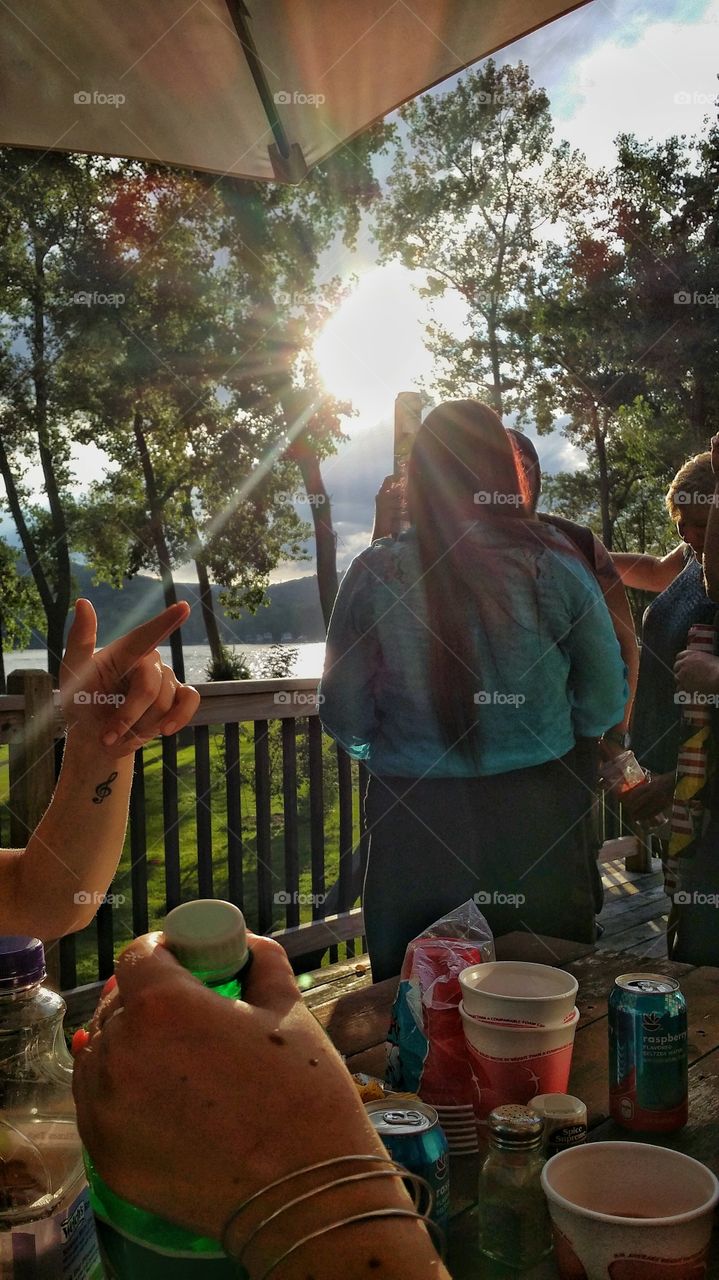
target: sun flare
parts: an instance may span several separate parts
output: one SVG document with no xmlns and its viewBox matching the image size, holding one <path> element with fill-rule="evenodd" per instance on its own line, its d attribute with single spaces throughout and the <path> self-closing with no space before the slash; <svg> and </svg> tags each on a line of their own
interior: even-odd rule
<svg viewBox="0 0 719 1280">
<path fill-rule="evenodd" d="M 326 389 L 337 398 L 351 401 L 363 424 L 372 425 L 391 414 L 396 395 L 401 391 L 417 389 L 419 381 L 431 375 L 432 359 L 424 344 L 424 327 L 427 317 L 426 305 L 413 288 L 413 275 L 398 263 L 373 269 L 362 277 L 357 287 L 327 323 L 316 343 L 315 353 L 320 373 Z"/>
</svg>

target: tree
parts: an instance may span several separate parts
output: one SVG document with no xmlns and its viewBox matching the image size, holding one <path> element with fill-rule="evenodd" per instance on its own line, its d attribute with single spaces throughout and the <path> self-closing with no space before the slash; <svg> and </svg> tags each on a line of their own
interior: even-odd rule
<svg viewBox="0 0 719 1280">
<path fill-rule="evenodd" d="M 646 400 L 646 380 L 640 368 L 633 366 L 627 334 L 630 308 L 623 256 L 585 226 L 576 228 L 564 245 L 547 245 L 543 265 L 532 273 L 532 282 L 520 322 L 525 360 L 521 417 L 533 419 L 540 434 L 553 430 L 558 419 L 562 420 L 561 432 L 588 458 L 588 467 L 571 485 L 568 478 L 563 490 L 586 494 L 585 519 L 596 508 L 596 527 L 608 549 L 613 548 L 615 523 L 628 508 L 639 486 L 645 490 L 652 477 L 656 478 L 672 449 L 659 412 Z"/>
<path fill-rule="evenodd" d="M 609 229 L 618 237 L 624 251 L 632 305 L 633 331 L 633 359 L 646 370 L 651 394 L 673 418 L 688 453 L 707 449 L 710 435 L 719 428 L 719 125 L 714 123 L 698 138 L 673 137 L 660 144 L 643 144 L 631 135 L 620 135 Z"/>
<path fill-rule="evenodd" d="M 79 282 L 71 270 L 92 214 L 96 185 L 87 159 L 49 153 L 42 155 L 9 149 L 0 152 L 0 245 L 0 305 L 2 350 L 0 356 L 0 470 L 8 508 L 16 528 L 45 613 L 49 670 L 57 679 L 63 648 L 64 629 L 71 599 L 70 532 L 70 429 L 75 407 L 66 385 L 70 347 L 63 319 L 68 303 L 68 290 L 77 290 Z M 36 535 L 42 525 L 26 514 L 30 496 L 24 478 L 28 465 L 39 462 L 43 477 L 50 533 L 42 555 Z"/>
<path fill-rule="evenodd" d="M 222 255 L 223 209 L 215 194 L 191 176 L 131 166 L 106 184 L 96 267 L 105 280 L 105 295 L 120 298 L 122 303 L 76 320 L 78 398 L 83 399 L 90 435 L 100 441 L 114 465 L 103 483 L 94 487 L 84 528 L 95 565 L 117 580 L 147 564 L 159 567 L 166 603 L 175 602 L 174 567 L 194 558 L 198 572 L 200 601 L 214 659 L 219 662 L 221 649 L 207 571 L 216 568 L 218 578 L 245 607 L 256 607 L 270 572 L 281 555 L 296 556 L 305 530 L 286 502 L 278 502 L 282 475 L 266 478 L 256 496 L 249 492 L 244 503 L 235 497 L 235 488 L 256 469 L 267 446 L 266 415 L 242 422 L 232 393 L 222 386 L 223 375 L 237 361 L 248 303 L 244 291 L 232 290 Z M 175 672 L 184 679 L 181 642 L 176 640 L 172 655 Z M 102 530 L 91 510 L 110 520 Z"/>
<path fill-rule="evenodd" d="M 565 416 L 560 430 L 587 455 L 587 469 L 573 476 L 558 476 L 550 488 L 565 513 L 594 524 L 608 547 L 662 550 L 669 532 L 662 501 L 668 481 L 687 455 L 707 447 L 710 433 L 719 426 L 715 397 L 718 386 L 719 327 L 715 307 L 694 300 L 711 292 L 706 282 L 719 267 L 717 248 L 716 191 L 708 175 L 716 168 L 717 130 L 712 128 L 705 140 L 672 140 L 653 148 L 626 136 L 619 139 L 618 163 L 610 174 L 589 175 L 590 195 L 584 215 L 574 220 L 563 243 L 547 246 L 542 265 L 533 271 L 526 307 L 516 326 L 524 324 L 525 392 L 524 417 L 533 417 L 541 433 Z"/>
<path fill-rule="evenodd" d="M 353 246 L 362 214 L 379 196 L 379 186 L 372 172 L 372 157 L 384 147 L 391 130 L 379 124 L 337 151 L 326 163 L 314 169 L 299 187 L 272 187 L 226 178 L 216 185 L 228 211 L 226 245 L 231 263 L 254 306 L 243 333 L 245 352 L 222 381 L 234 389 L 245 412 L 273 414 L 278 438 L 284 439 L 283 457 L 299 474 L 309 501 L 315 534 L 318 586 L 324 619 L 327 626 L 338 587 L 335 538 L 330 495 L 323 481 L 321 463 L 342 440 L 341 417 L 351 410 L 322 391 L 312 357 L 312 344 L 322 324 L 341 297 L 342 287 L 338 280 L 321 283 L 320 257 L 331 245 Z"/>
<path fill-rule="evenodd" d="M 378 213 L 376 233 L 384 259 L 397 258 L 409 268 L 426 271 L 426 285 L 419 291 L 429 300 L 452 290 L 465 302 L 468 334 L 454 335 L 436 321 L 428 326 L 429 344 L 437 360 L 436 387 L 441 395 L 480 395 L 502 413 L 515 407 L 518 388 L 518 339 L 511 321 L 524 297 L 527 277 L 547 229 L 562 216 L 568 216 L 576 204 L 578 157 L 564 144 L 554 148 L 549 101 L 544 90 L 535 87 L 525 64 L 498 67 L 491 58 L 477 71 L 465 74 L 454 89 L 442 95 L 427 95 L 402 107 L 392 171 Z"/>
<path fill-rule="evenodd" d="M 31 636 L 41 628 L 43 615 L 41 604 L 31 576 L 22 570 L 19 563 L 19 552 L 4 540 L 0 538 L 0 693 L 6 693 L 6 675 L 4 661 L 5 650 L 25 649 Z"/>
</svg>

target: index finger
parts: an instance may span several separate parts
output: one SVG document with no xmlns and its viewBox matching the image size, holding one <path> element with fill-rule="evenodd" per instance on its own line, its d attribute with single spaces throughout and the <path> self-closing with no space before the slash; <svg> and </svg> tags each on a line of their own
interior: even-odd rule
<svg viewBox="0 0 719 1280">
<path fill-rule="evenodd" d="M 169 635 L 186 621 L 190 613 L 190 607 L 185 601 L 171 606 L 146 623 L 142 624 L 106 647 L 116 654 L 122 654 L 128 665 L 132 665 L 153 651 Z"/>
</svg>

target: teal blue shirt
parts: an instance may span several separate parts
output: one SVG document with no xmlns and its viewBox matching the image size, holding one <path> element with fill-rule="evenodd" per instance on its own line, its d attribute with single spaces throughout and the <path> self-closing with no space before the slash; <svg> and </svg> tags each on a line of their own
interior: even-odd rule
<svg viewBox="0 0 719 1280">
<path fill-rule="evenodd" d="M 482 726 L 478 763 L 448 749 L 432 703 L 429 674 L 431 620 L 428 616 L 415 531 L 375 542 L 352 562 L 341 584 L 329 626 L 320 710 L 323 726 L 355 758 L 366 762 L 373 773 L 411 777 L 494 774 L 539 764 L 568 753 L 578 737 L 597 737 L 622 719 L 628 691 L 619 646 L 600 588 L 584 562 L 561 533 L 544 525 L 539 536 L 530 522 L 484 520 L 462 526 L 470 546 L 463 548 L 476 572 L 477 596 L 472 638 L 476 662 L 476 714 Z"/>
</svg>

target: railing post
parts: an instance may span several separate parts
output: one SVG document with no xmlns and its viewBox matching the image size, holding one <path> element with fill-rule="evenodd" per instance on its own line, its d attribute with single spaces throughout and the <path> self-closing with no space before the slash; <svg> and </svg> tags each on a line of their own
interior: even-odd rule
<svg viewBox="0 0 719 1280">
<path fill-rule="evenodd" d="M 7 693 L 24 696 L 24 716 L 22 729 L 9 745 L 9 784 L 10 840 L 12 847 L 24 847 L 47 808 L 55 787 L 55 718 L 52 676 L 42 669 L 14 670 L 7 678 Z M 49 985 L 59 989 L 60 958 L 58 945 L 46 944 L 46 953 Z"/>
</svg>

